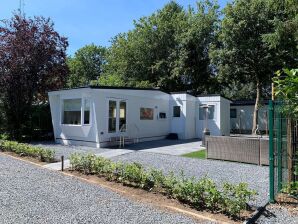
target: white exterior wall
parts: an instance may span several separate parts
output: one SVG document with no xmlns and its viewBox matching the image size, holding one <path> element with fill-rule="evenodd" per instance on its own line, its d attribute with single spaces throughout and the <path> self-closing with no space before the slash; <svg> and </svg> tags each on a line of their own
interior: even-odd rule
<svg viewBox="0 0 298 224">
<path fill-rule="evenodd" d="M 170 99 L 170 104 L 169 108 L 170 114 L 170 132 L 173 133 L 177 133 L 179 139 L 185 139 L 186 137 L 185 129 L 186 125 L 186 94 L 171 94 Z M 176 106 L 181 106 L 180 117 L 174 117 L 173 114 L 173 107 Z"/>
<path fill-rule="evenodd" d="M 197 137 L 202 138 L 204 127 L 205 129 L 205 120 L 199 120 L 199 109 L 200 105 L 205 104 L 210 105 L 214 105 L 214 119 L 208 119 L 207 124 L 208 128 L 210 132 L 210 135 L 219 136 L 226 135 L 224 136 L 229 136 L 230 134 L 230 101 L 220 96 L 201 96 L 203 97 L 198 97 L 198 102 L 196 110 L 197 112 Z"/>
<path fill-rule="evenodd" d="M 189 139 L 196 138 L 196 114 L 196 97 L 190 95 L 185 93 L 180 93 L 182 94 L 176 93 L 178 94 L 171 94 L 170 106 L 171 116 L 171 123 L 170 121 L 171 129 L 171 133 L 177 133 L 179 139 Z M 180 117 L 173 117 L 173 107 L 175 106 L 180 106 L 181 110 Z"/>
<path fill-rule="evenodd" d="M 221 135 L 228 136 L 230 135 L 230 101 L 222 97 L 220 99 L 221 103 L 220 104 L 220 125 Z"/>
<path fill-rule="evenodd" d="M 196 97 L 189 95 L 187 95 L 186 110 L 186 119 L 185 134 L 185 138 L 188 139 L 197 138 L 196 131 L 196 109 L 197 101 Z"/>
<path fill-rule="evenodd" d="M 119 89 L 78 88 L 80 89 L 65 90 L 50 92 L 49 95 L 54 133 L 56 141 L 65 144 L 86 145 L 96 147 L 103 147 L 109 142 L 112 137 L 124 136 L 141 141 L 145 141 L 164 138 L 170 133 L 177 133 L 180 139 L 184 139 L 201 138 L 204 127 L 204 121 L 199 121 L 199 104 L 215 105 L 214 119 L 208 121 L 208 127 L 212 135 L 228 135 L 230 131 L 229 122 L 231 121 L 226 122 L 230 115 L 229 110 L 230 101 L 218 96 L 195 97 L 185 93 L 177 94 L 168 94 L 161 91 L 149 90 Z M 90 99 L 90 124 L 86 125 L 70 125 L 62 124 L 62 108 L 64 99 L 78 99 L 82 99 L 86 98 Z M 127 130 L 125 133 L 121 132 L 111 133 L 108 132 L 109 100 L 119 101 L 126 101 L 126 118 Z M 140 120 L 140 108 L 154 108 L 154 116 L 153 120 Z M 173 117 L 173 106 L 181 106 L 180 117 Z M 159 112 L 166 113 L 166 119 L 159 118 Z"/>
<path fill-rule="evenodd" d="M 125 100 L 127 109 L 127 132 L 125 136 L 132 138 L 137 138 L 141 141 L 143 141 L 161 138 L 165 138 L 169 131 L 170 126 L 169 113 L 169 95 L 165 93 L 158 91 L 139 90 L 135 90 L 107 89 L 93 89 L 94 94 L 97 98 L 95 107 L 98 124 L 97 124 L 100 142 L 105 144 L 112 137 L 119 136 L 119 133 L 108 133 L 108 105 L 109 99 L 114 100 Z M 154 108 L 154 120 L 140 120 L 140 107 L 149 108 Z M 159 112 L 165 112 L 168 117 L 165 119 L 159 119 Z"/>
<path fill-rule="evenodd" d="M 251 131 L 252 129 L 254 107 L 254 106 L 255 105 L 241 105 L 237 106 L 231 106 L 231 109 L 236 109 L 237 111 L 237 118 L 232 118 L 230 119 L 231 129 L 238 130 L 242 130 Z M 258 116 L 259 129 L 265 131 L 267 127 L 268 130 L 268 108 L 266 104 L 259 109 Z"/>
<path fill-rule="evenodd" d="M 99 147 L 99 144 L 97 136 L 97 130 L 95 116 L 94 104 L 95 102 L 90 89 L 86 88 L 80 89 L 74 89 L 66 91 L 57 91 L 49 93 L 49 98 L 51 110 L 53 126 L 54 128 L 54 134 L 56 141 L 67 145 L 71 144 L 78 145 L 86 145 L 95 147 Z M 63 103 L 62 103 L 64 99 L 77 99 L 80 98 L 91 98 L 90 113 L 90 124 L 86 125 L 70 125 L 62 124 L 62 109 Z"/>
</svg>

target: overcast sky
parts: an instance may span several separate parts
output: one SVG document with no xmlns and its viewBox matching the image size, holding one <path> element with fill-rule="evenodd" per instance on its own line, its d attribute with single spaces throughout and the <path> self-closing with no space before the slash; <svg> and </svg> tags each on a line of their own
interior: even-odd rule
<svg viewBox="0 0 298 224">
<path fill-rule="evenodd" d="M 110 42 L 110 39 L 120 32 L 125 32 L 133 28 L 133 21 L 143 16 L 149 15 L 153 12 L 163 7 L 169 0 L 24 0 L 24 10 L 27 16 L 41 15 L 45 17 L 50 17 L 55 24 L 55 29 L 62 35 L 68 38 L 69 42 L 68 54 L 72 55 L 76 50 L 87 44 L 93 43 L 98 45 L 109 46 Z M 0 0 L 0 19 L 7 19 L 11 17 L 14 11 L 18 9 L 20 5 L 20 0 Z M 195 5 L 196 0 L 177 0 L 178 3 L 184 6 Z M 224 7 L 228 0 L 219 0 L 220 7 Z"/>
</svg>

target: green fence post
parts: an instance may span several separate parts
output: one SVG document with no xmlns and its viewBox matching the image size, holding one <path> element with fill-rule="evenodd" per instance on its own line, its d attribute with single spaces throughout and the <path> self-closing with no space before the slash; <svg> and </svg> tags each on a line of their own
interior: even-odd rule
<svg viewBox="0 0 298 224">
<path fill-rule="evenodd" d="M 269 103 L 269 196 L 270 202 L 274 202 L 275 201 L 274 190 L 274 125 L 273 121 L 274 115 L 274 110 L 273 101 L 270 100 Z"/>
<path fill-rule="evenodd" d="M 277 117 L 277 138 L 277 186 L 278 192 L 281 190 L 282 186 L 282 113 L 278 110 L 277 112 L 276 110 Z M 279 110 L 281 106 L 280 103 L 278 108 Z"/>
</svg>

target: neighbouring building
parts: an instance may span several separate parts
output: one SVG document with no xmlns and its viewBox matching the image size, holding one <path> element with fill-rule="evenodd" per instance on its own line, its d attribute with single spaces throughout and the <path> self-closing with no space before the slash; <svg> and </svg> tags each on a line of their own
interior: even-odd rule
<svg viewBox="0 0 298 224">
<path fill-rule="evenodd" d="M 55 141 L 63 144 L 86 145 L 100 148 L 117 143 L 121 138 L 128 142 L 155 140 L 165 138 L 172 133 L 176 133 L 179 139 L 184 139 L 201 138 L 203 129 L 207 126 L 212 135 L 230 135 L 230 105 L 231 101 L 219 95 L 215 95 L 193 96 L 185 92 L 167 93 L 157 89 L 117 87 L 97 86 L 89 86 L 80 88 L 71 89 L 49 92 L 49 97 Z M 207 114 L 205 109 L 206 104 L 208 107 Z"/>
<path fill-rule="evenodd" d="M 252 130 L 253 116 L 254 111 L 255 101 L 251 100 L 236 100 L 231 103 L 230 108 L 230 121 L 231 133 L 244 134 L 250 134 Z M 260 131 L 264 134 L 268 133 L 268 100 L 263 100 L 260 105 L 261 105 L 258 111 L 258 126 Z"/>
</svg>

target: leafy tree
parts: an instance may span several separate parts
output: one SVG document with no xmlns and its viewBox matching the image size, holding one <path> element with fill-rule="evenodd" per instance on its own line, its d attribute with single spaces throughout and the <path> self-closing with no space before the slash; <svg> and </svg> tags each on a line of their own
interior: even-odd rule
<svg viewBox="0 0 298 224">
<path fill-rule="evenodd" d="M 67 64 L 69 68 L 70 72 L 67 82 L 67 87 L 75 87 L 87 85 L 89 84 L 91 80 L 95 80 L 99 78 L 103 70 L 103 66 L 107 60 L 105 60 L 106 48 L 92 44 L 91 45 L 87 45 L 81 48 L 75 53 L 74 57 L 68 57 Z"/>
<path fill-rule="evenodd" d="M 184 10 L 182 6 L 173 1 L 171 1 L 160 10 L 147 17 L 143 17 L 134 23 L 134 29 L 124 34 L 120 34 L 114 38 L 107 59 L 108 62 L 104 76 L 116 76 L 123 80 L 126 85 L 135 86 L 141 85 L 159 87 L 165 90 L 172 91 L 187 90 L 191 89 L 196 93 L 206 91 L 210 83 L 214 82 L 211 76 L 212 70 L 209 66 L 209 59 L 208 52 L 209 46 L 214 38 L 214 32 L 218 19 L 218 6 L 210 1 L 206 1 L 197 3 L 197 9 L 189 8 L 189 10 Z M 104 80 L 109 80 L 109 78 L 104 78 Z"/>
<path fill-rule="evenodd" d="M 288 116 L 292 118 L 298 118 L 298 94 L 297 96 L 298 90 L 298 69 L 284 69 L 277 72 L 276 71 L 276 75 L 273 79 L 275 87 L 275 95 L 281 99 L 285 100 L 285 106 L 283 107 L 284 111 L 287 115 Z"/>
<path fill-rule="evenodd" d="M 273 45 L 267 42 L 275 33 L 277 28 L 274 24 L 276 17 L 281 21 L 285 21 L 292 18 L 293 13 L 283 9 L 283 1 L 267 0 L 237 0 L 232 3 L 227 5 L 223 11 L 224 15 L 218 35 L 219 44 L 214 46 L 210 54 L 213 62 L 217 66 L 218 78 L 224 87 L 234 81 L 245 84 L 253 83 L 255 87 L 256 102 L 254 111 L 253 126 L 252 132 L 255 132 L 257 124 L 257 113 L 260 103 L 260 99 L 264 93 L 262 90 L 266 90 L 270 84 L 273 73 L 277 70 L 285 66 L 290 66 L 296 63 L 295 54 L 289 53 L 294 51 L 290 47 L 293 44 L 282 44 L 283 38 L 275 42 L 274 46 L 284 46 L 284 50 L 277 50 L 272 47 Z M 287 36 L 294 36 L 296 31 L 293 28 Z M 272 34 L 269 39 L 268 34 Z M 278 8 L 281 10 L 276 10 Z"/>
<path fill-rule="evenodd" d="M 1 21 L 0 26 L 0 79 L 1 97 L 5 116 L 7 123 L 7 130 L 13 138 L 20 138 L 24 130 L 30 122 L 32 103 L 37 103 L 46 99 L 46 93 L 50 90 L 59 89 L 64 85 L 67 72 L 66 59 L 66 49 L 68 45 L 67 39 L 59 35 L 54 29 L 53 23 L 49 20 L 42 17 L 26 18 L 15 14 L 10 20 Z"/>
</svg>

